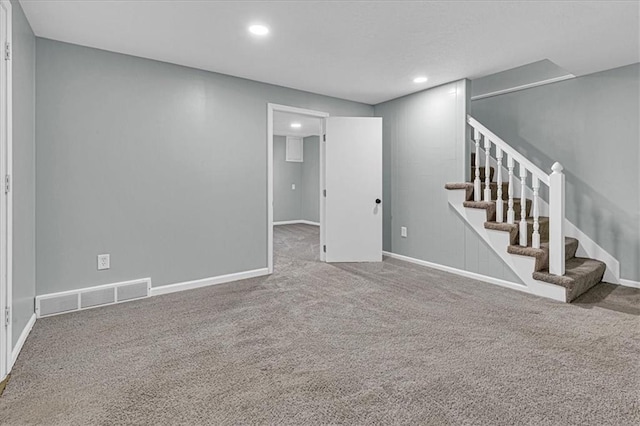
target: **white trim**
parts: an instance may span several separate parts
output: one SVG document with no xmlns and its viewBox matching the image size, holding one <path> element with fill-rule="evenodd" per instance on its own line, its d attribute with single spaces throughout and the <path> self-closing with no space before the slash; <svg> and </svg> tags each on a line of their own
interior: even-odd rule
<svg viewBox="0 0 640 426">
<path fill-rule="evenodd" d="M 194 289 L 215 285 L 236 281 L 262 276 L 269 275 L 268 268 L 261 268 L 259 269 L 251 270 L 219 276 L 207 278 L 160 286 L 151 288 L 151 296 L 157 296 L 177 292 Z"/>
<path fill-rule="evenodd" d="M 39 318 L 44 318 L 68 313 L 87 310 L 137 300 L 150 296 L 152 285 L 151 278 L 142 278 L 138 279 L 101 285 L 86 287 L 78 289 L 40 295 L 36 296 L 35 302 L 36 308 L 35 315 Z M 44 315 L 40 315 L 40 301 L 59 297 L 68 295 L 78 295 L 77 309 Z M 81 293 L 90 292 L 108 288 L 114 288 L 114 302 L 101 304 L 83 308 L 81 306 Z M 118 300 L 117 295 L 118 287 L 141 283 L 147 283 L 147 296 L 119 301 Z"/>
<path fill-rule="evenodd" d="M 9 371 L 11 370 L 17 359 L 19 354 L 20 353 L 27 338 L 36 322 L 36 316 L 34 312 L 30 318 L 28 322 L 24 328 L 14 348 L 13 347 L 12 355 L 9 367 Z"/>
<path fill-rule="evenodd" d="M 496 285 L 532 294 L 532 292 L 524 285 L 472 272 L 451 267 L 426 261 L 386 251 L 383 251 L 383 255 L 415 264 L 451 273 L 468 278 L 474 279 Z"/>
<path fill-rule="evenodd" d="M 639 288 L 640 290 L 640 281 L 637 281 L 619 278 L 619 284 L 623 286 L 635 288 Z"/>
<path fill-rule="evenodd" d="M 519 91 L 536 87 L 544 85 L 550 84 L 575 78 L 575 75 L 571 74 L 561 76 L 535 82 L 497 91 L 471 97 L 471 101 L 473 101 L 496 96 L 513 92 Z"/>
<path fill-rule="evenodd" d="M 320 226 L 320 223 L 306 220 L 289 220 L 287 221 L 281 221 L 273 222 L 274 227 L 275 226 L 284 225 L 299 224 L 303 224 L 315 226 Z"/>
<path fill-rule="evenodd" d="M 268 274 L 273 273 L 273 228 L 274 224 L 273 217 L 273 135 L 273 113 L 277 111 L 317 117 L 321 119 L 319 129 L 320 135 L 323 135 L 324 118 L 329 117 L 329 113 L 290 106 L 271 103 L 267 103 L 267 268 Z M 324 201 L 323 192 L 324 160 L 321 153 L 320 164 L 320 235 L 320 258 L 324 262 L 324 254 L 321 248 L 324 243 L 323 225 L 324 215 L 323 211 Z M 320 148 L 322 151 L 322 136 L 320 136 Z"/>
<path fill-rule="evenodd" d="M 0 228 L 6 227 L 6 255 L 0 253 L 3 257 L 0 271 L 3 265 L 6 270 L 6 280 L 0 280 L 0 309 L 1 313 L 0 338 L 2 342 L 0 346 L 0 380 L 3 380 L 10 370 L 12 355 L 12 320 L 6 327 L 4 323 L 4 310 L 8 309 L 12 317 L 12 299 L 13 219 L 13 182 L 11 182 L 11 189 L 5 198 L 5 202 L 0 202 L 0 209 L 7 214 L 1 214 L 3 218 Z M 0 150 L 5 149 L 7 159 L 0 166 L 0 178 L 4 187 L 5 174 L 13 178 L 12 165 L 13 161 L 12 150 L 12 60 L 4 60 L 4 51 L 1 52 L 3 57 L 0 61 L 5 70 L 6 79 L 2 82 L 5 86 L 6 94 L 6 100 L 0 100 L 2 112 L 6 134 L 5 146 L 0 142 Z M 3 51 L 7 42 L 12 49 L 12 7 L 9 0 L 1 0 L 0 5 L 6 12 L 6 33 L 0 41 L 0 47 Z M 3 197 L 5 191 L 0 191 Z"/>
</svg>

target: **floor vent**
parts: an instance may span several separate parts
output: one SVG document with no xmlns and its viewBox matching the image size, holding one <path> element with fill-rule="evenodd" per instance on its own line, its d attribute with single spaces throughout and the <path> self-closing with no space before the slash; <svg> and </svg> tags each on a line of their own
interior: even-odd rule
<svg viewBox="0 0 640 426">
<path fill-rule="evenodd" d="M 36 314 L 38 318 L 50 316 L 124 302 L 149 297 L 151 288 L 151 278 L 136 280 L 98 286 L 89 288 L 49 294 L 36 297 Z"/>
</svg>

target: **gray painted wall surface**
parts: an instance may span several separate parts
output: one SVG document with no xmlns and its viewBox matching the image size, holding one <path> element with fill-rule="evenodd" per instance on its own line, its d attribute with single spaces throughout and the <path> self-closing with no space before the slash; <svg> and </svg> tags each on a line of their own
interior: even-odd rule
<svg viewBox="0 0 640 426">
<path fill-rule="evenodd" d="M 324 111 L 337 116 L 372 116 L 371 106 L 174 65 L 38 38 L 36 44 L 37 240 L 37 293 L 42 294 L 150 276 L 156 286 L 266 267 L 267 239 L 266 165 L 267 102 Z M 111 270 L 96 271 L 96 254 L 111 253 Z"/>
<path fill-rule="evenodd" d="M 274 192 L 273 207 L 274 205 L 274 222 L 282 221 L 299 220 L 302 218 L 302 199 L 301 194 L 303 190 L 302 179 L 302 166 L 304 163 L 286 161 L 286 137 L 282 136 L 274 136 L 274 168 L 273 172 Z M 292 191 L 292 184 L 295 184 L 296 189 Z M 307 160 L 303 154 L 304 161 Z"/>
<path fill-rule="evenodd" d="M 12 0 L 12 37 L 13 47 L 12 51 L 13 103 L 13 258 L 12 333 L 13 345 L 15 345 L 24 328 L 34 312 L 34 299 L 36 292 L 36 278 L 35 271 L 36 259 L 35 236 L 35 203 L 36 199 L 35 150 L 35 37 L 19 3 Z"/>
<path fill-rule="evenodd" d="M 564 167 L 566 175 L 566 212 L 568 219 L 620 261 L 622 278 L 640 281 L 640 123 L 640 63 L 545 86 L 471 102 L 471 112 L 473 116 L 544 170 L 549 171 L 554 161 L 559 161 Z"/>
<path fill-rule="evenodd" d="M 304 153 L 304 161 L 302 164 L 302 189 L 301 194 L 302 214 L 301 218 L 313 222 L 320 222 L 320 207 L 319 203 L 320 187 L 320 165 L 319 136 L 311 136 L 305 138 L 303 143 Z"/>
<path fill-rule="evenodd" d="M 399 254 L 518 283 L 520 280 L 448 204 L 445 183 L 461 181 L 463 156 L 462 152 L 463 142 L 462 137 L 467 101 L 464 89 L 469 87 L 466 81 L 458 81 L 374 106 L 376 116 L 383 117 L 383 168 L 384 172 L 383 193 L 385 208 L 383 241 L 384 249 Z M 408 227 L 408 237 L 403 239 L 400 235 L 400 226 Z"/>
<path fill-rule="evenodd" d="M 274 221 L 306 220 L 319 223 L 319 137 L 313 136 L 304 138 L 303 145 L 303 162 L 286 162 L 286 136 L 274 136 Z M 296 190 L 291 189 L 292 184 L 296 184 Z"/>
</svg>

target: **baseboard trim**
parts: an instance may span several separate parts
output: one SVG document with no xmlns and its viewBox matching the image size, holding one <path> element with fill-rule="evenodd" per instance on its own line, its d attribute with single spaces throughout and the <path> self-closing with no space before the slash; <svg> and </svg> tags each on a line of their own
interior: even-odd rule
<svg viewBox="0 0 640 426">
<path fill-rule="evenodd" d="M 275 226 L 282 225 L 299 224 L 303 224 L 315 226 L 320 226 L 320 223 L 306 220 L 291 220 L 289 221 L 283 221 L 273 222 L 274 227 Z"/>
<path fill-rule="evenodd" d="M 640 282 L 632 280 L 624 279 L 621 278 L 619 281 L 620 281 L 620 285 L 628 287 L 636 288 L 640 288 Z"/>
<path fill-rule="evenodd" d="M 34 312 L 25 326 L 15 346 L 12 351 L 12 355 L 8 371 L 10 371 L 15 363 L 25 343 L 27 338 L 31 331 L 36 321 L 36 315 Z"/>
<path fill-rule="evenodd" d="M 201 279 L 166 285 L 151 288 L 151 296 L 155 296 L 199 288 L 226 283 L 236 281 L 262 276 L 269 275 L 268 268 L 261 268 L 259 269 L 251 270 L 219 276 Z"/>
<path fill-rule="evenodd" d="M 383 255 L 405 261 L 411 263 L 451 273 L 469 278 L 474 279 L 503 287 L 525 292 L 528 293 L 532 293 L 526 285 L 525 285 L 504 280 L 468 271 L 455 268 L 422 260 L 402 255 L 396 254 L 391 252 L 383 251 Z"/>
</svg>

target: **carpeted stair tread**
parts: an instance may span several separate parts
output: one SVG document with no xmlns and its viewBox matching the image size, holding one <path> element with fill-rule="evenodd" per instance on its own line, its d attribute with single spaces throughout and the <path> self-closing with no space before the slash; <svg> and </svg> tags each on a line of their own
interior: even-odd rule
<svg viewBox="0 0 640 426">
<path fill-rule="evenodd" d="M 548 268 L 549 250 L 549 242 L 542 242 L 539 249 L 533 248 L 530 239 L 527 247 L 514 244 L 508 246 L 507 251 L 511 254 L 534 257 L 536 260 L 535 271 L 539 271 Z M 568 260 L 574 257 L 578 247 L 578 240 L 570 237 L 565 237 L 565 260 Z"/>
<path fill-rule="evenodd" d="M 594 259 L 577 257 L 574 257 L 565 262 L 565 275 L 561 276 L 550 274 L 547 269 L 534 272 L 533 277 L 534 279 L 565 287 L 567 292 L 567 302 L 571 301 L 601 281 L 606 269 L 606 264 L 600 261 Z"/>
<path fill-rule="evenodd" d="M 496 213 L 496 206 L 495 202 L 489 201 L 465 201 L 463 204 L 464 207 L 480 209 L 486 209 L 487 221 L 491 221 L 495 219 Z"/>
<path fill-rule="evenodd" d="M 466 190 L 466 193 L 465 200 L 469 200 L 473 198 L 473 193 L 474 187 L 472 183 L 466 182 L 463 182 L 459 183 L 446 183 L 445 185 L 445 189 L 450 190 L 462 190 L 462 189 Z"/>
<path fill-rule="evenodd" d="M 484 223 L 485 229 L 488 229 L 502 231 L 510 233 L 510 240 L 511 244 L 515 244 L 518 236 L 519 229 L 517 224 L 510 224 L 505 222 L 501 222 L 489 221 Z"/>
</svg>

